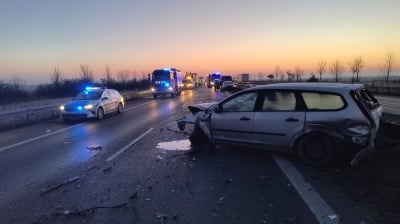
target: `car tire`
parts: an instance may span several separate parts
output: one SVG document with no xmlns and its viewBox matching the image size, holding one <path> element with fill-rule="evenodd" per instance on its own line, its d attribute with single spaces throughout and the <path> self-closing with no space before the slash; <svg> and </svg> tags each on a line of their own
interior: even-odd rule
<svg viewBox="0 0 400 224">
<path fill-rule="evenodd" d="M 153 98 L 156 99 L 157 99 L 157 95 L 155 94 L 153 94 Z"/>
<path fill-rule="evenodd" d="M 122 103 L 119 103 L 118 106 L 117 112 L 118 114 L 122 113 L 123 109 Z"/>
<path fill-rule="evenodd" d="M 208 139 L 206 135 L 204 133 L 199 127 L 195 126 L 195 127 L 192 133 L 190 134 L 189 139 L 192 145 L 197 147 L 201 147 L 203 145 L 207 145 L 208 143 Z"/>
<path fill-rule="evenodd" d="M 175 93 L 171 93 L 171 98 L 174 98 L 175 97 Z"/>
<path fill-rule="evenodd" d="M 97 118 L 98 120 L 102 120 L 104 117 L 104 111 L 102 107 L 99 107 L 97 111 Z"/>
<path fill-rule="evenodd" d="M 327 135 L 320 133 L 312 133 L 304 136 L 298 141 L 296 149 L 296 154 L 299 159 L 304 163 L 308 165 L 315 166 L 325 166 L 329 164 L 336 156 L 336 148 L 331 138 Z"/>
</svg>

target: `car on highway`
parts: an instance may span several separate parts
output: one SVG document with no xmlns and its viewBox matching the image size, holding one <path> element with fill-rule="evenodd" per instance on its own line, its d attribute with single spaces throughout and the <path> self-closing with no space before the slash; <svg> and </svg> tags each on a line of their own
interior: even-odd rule
<svg viewBox="0 0 400 224">
<path fill-rule="evenodd" d="M 233 81 L 223 81 L 221 86 L 221 90 L 224 91 L 230 91 L 234 89 L 234 85 Z"/>
<path fill-rule="evenodd" d="M 87 87 L 70 101 L 60 107 L 60 117 L 65 121 L 69 121 L 76 118 L 96 118 L 100 121 L 106 114 L 115 113 L 113 112 L 121 113 L 125 106 L 124 98 L 117 90 L 113 89 L 102 88 L 96 87 Z"/>
<path fill-rule="evenodd" d="M 194 114 L 177 120 L 178 126 L 182 131 L 188 123 L 194 124 L 194 129 L 189 137 L 192 145 L 200 145 L 209 144 L 212 148 L 217 144 L 233 144 L 273 150 L 277 150 L 295 155 L 303 162 L 310 165 L 321 166 L 329 164 L 340 154 L 351 155 L 351 164 L 355 165 L 363 158 L 373 153 L 375 149 L 375 141 L 383 110 L 381 105 L 371 93 L 361 84 L 319 83 L 282 83 L 258 86 L 246 89 L 236 93 L 216 103 L 207 103 L 191 105 L 187 108 Z"/>
</svg>

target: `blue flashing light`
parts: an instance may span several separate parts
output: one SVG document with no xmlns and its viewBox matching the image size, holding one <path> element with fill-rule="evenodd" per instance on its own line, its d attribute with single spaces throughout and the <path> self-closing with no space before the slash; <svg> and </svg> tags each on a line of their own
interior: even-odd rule
<svg viewBox="0 0 400 224">
<path fill-rule="evenodd" d="M 167 71 L 171 71 L 171 69 L 169 68 L 165 68 L 162 70 Z"/>
<path fill-rule="evenodd" d="M 82 111 L 83 111 L 83 107 L 81 106 L 77 106 L 77 110 Z"/>
<path fill-rule="evenodd" d="M 170 87 L 170 84 L 166 82 L 164 85 L 166 86 L 164 87 Z"/>
<path fill-rule="evenodd" d="M 98 87 L 94 87 L 89 86 L 85 87 L 85 90 L 88 91 L 97 89 L 101 89 Z"/>
</svg>

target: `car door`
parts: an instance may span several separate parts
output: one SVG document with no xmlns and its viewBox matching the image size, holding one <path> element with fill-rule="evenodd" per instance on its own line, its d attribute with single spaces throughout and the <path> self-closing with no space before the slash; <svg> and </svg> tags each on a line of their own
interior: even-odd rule
<svg viewBox="0 0 400 224">
<path fill-rule="evenodd" d="M 216 111 L 212 114 L 210 119 L 210 123 L 212 138 L 217 141 L 221 141 L 231 143 L 254 143 L 255 141 L 253 130 L 254 126 L 255 107 L 257 98 L 257 92 L 253 91 L 233 96 L 222 102 L 217 106 Z"/>
<path fill-rule="evenodd" d="M 103 92 L 101 100 L 105 111 L 105 113 L 109 113 L 113 111 L 113 109 L 115 102 L 114 103 L 111 95 L 110 92 L 106 90 L 106 91 Z"/>
<path fill-rule="evenodd" d="M 276 149 L 285 149 L 289 148 L 296 135 L 302 132 L 305 120 L 305 111 L 300 109 L 296 94 L 294 91 L 284 90 L 268 90 L 263 92 L 260 100 L 262 103 L 260 109 L 255 114 L 254 121 L 254 130 L 257 143 L 263 145 L 267 148 Z"/>
</svg>

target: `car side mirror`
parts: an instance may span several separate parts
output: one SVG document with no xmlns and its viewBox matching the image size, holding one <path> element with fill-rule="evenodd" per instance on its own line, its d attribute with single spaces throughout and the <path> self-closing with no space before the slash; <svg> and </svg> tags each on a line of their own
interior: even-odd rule
<svg viewBox="0 0 400 224">
<path fill-rule="evenodd" d="M 214 110 L 215 113 L 219 113 L 223 112 L 222 106 L 221 105 L 217 105 Z"/>
</svg>

